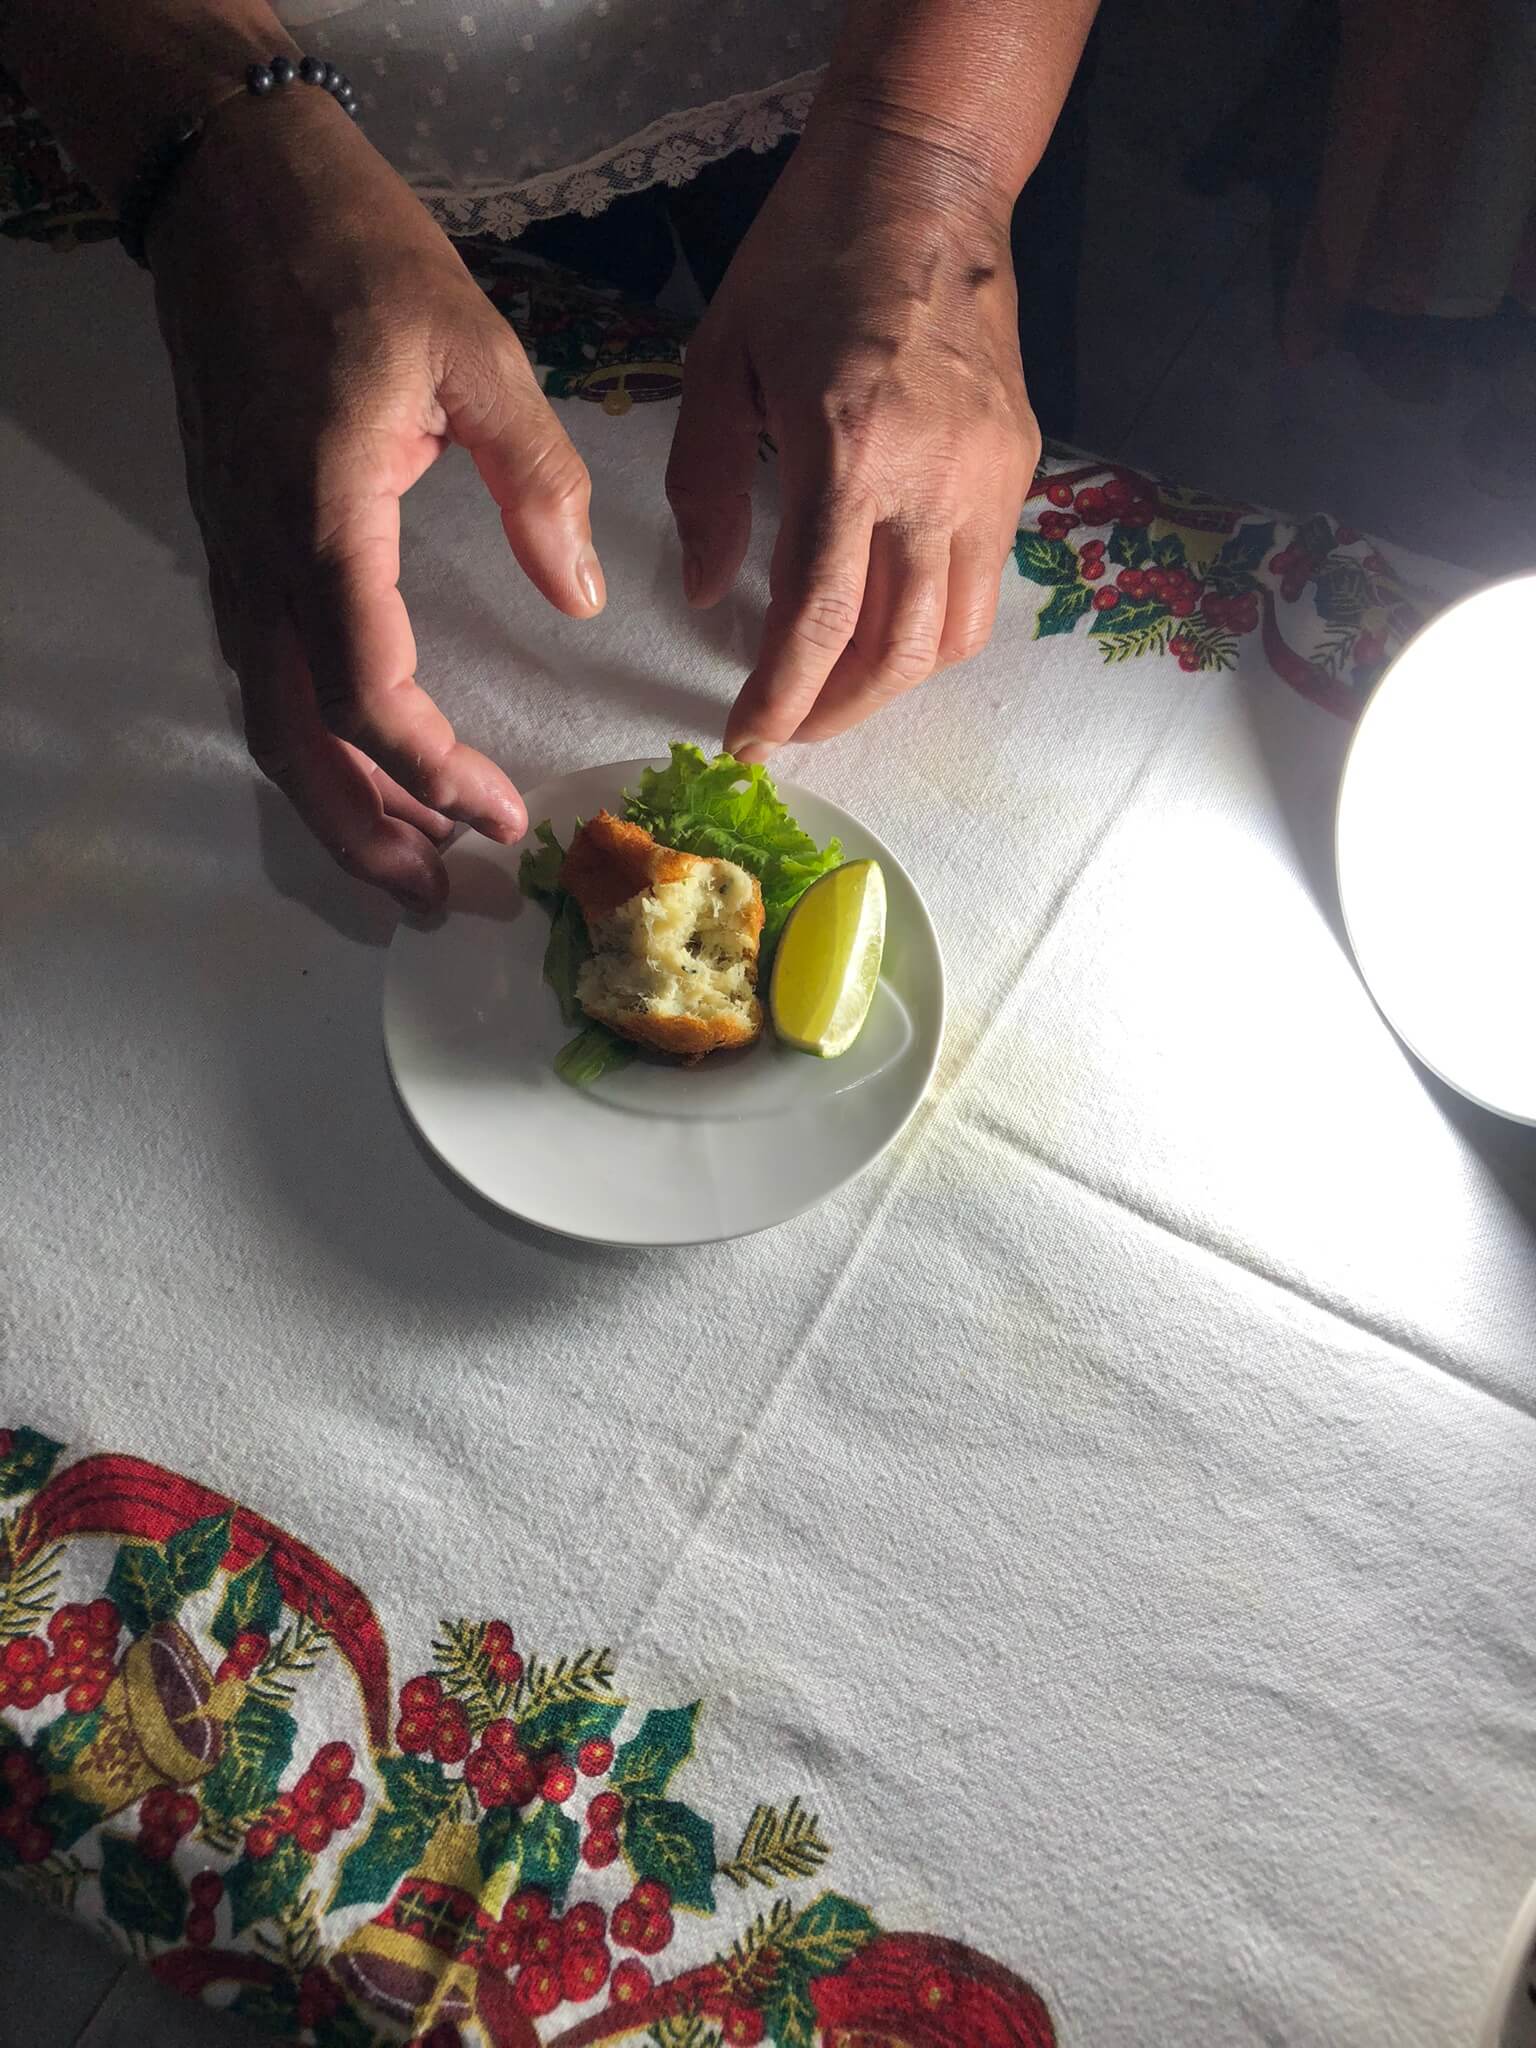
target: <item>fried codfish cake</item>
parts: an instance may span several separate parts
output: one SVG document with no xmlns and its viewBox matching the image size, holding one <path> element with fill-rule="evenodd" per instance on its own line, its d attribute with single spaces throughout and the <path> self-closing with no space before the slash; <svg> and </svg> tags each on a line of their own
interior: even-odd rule
<svg viewBox="0 0 1536 2048">
<path fill-rule="evenodd" d="M 593 951 L 578 973 L 577 996 L 585 1013 L 627 1039 L 694 1061 L 718 1049 L 752 1044 L 762 1032 L 763 1012 L 755 988 L 764 909 L 758 880 L 733 862 L 686 854 L 662 847 L 642 828 L 603 811 L 579 830 L 564 860 L 558 880 L 581 907 Z"/>
</svg>

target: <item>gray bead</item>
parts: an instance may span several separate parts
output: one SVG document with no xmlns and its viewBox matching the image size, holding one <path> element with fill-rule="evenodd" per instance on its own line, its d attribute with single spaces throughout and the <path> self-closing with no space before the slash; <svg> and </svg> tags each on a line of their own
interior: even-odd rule
<svg viewBox="0 0 1536 2048">
<path fill-rule="evenodd" d="M 323 61 L 307 54 L 301 60 L 298 67 L 298 75 L 305 83 L 317 85 L 322 84 L 326 67 Z"/>
<path fill-rule="evenodd" d="M 291 60 L 285 56 L 277 56 L 272 60 L 269 68 L 274 82 L 280 86 L 286 86 L 294 78 L 295 70 Z"/>
<path fill-rule="evenodd" d="M 255 96 L 263 96 L 271 92 L 275 83 L 273 72 L 268 66 L 254 62 L 248 68 L 246 75 L 247 90 Z"/>
</svg>

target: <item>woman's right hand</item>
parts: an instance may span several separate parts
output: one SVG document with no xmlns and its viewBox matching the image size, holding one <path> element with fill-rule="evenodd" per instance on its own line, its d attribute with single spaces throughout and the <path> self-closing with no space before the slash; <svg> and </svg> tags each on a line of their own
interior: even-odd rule
<svg viewBox="0 0 1536 2048">
<path fill-rule="evenodd" d="M 459 820 L 505 843 L 523 836 L 527 818 L 516 788 L 492 761 L 463 743 L 416 678 L 416 644 L 398 587 L 401 496 L 450 442 L 470 451 L 523 572 L 560 611 L 583 618 L 601 609 L 605 588 L 589 532 L 589 474 L 537 385 L 523 349 L 419 202 L 326 93 L 296 84 L 268 101 L 237 99 L 220 108 L 152 218 L 148 245 L 161 327 L 172 358 L 190 493 L 206 545 L 220 646 L 239 680 L 250 754 L 344 868 L 417 908 L 435 908 L 447 891 L 439 847 Z"/>
</svg>

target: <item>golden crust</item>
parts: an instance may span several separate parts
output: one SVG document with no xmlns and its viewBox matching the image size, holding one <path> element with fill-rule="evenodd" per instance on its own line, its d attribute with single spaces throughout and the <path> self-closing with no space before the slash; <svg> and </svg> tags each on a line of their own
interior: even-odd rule
<svg viewBox="0 0 1536 2048">
<path fill-rule="evenodd" d="M 687 879 L 693 871 L 713 865 L 704 858 L 660 846 L 644 828 L 602 811 L 577 832 L 558 874 L 561 887 L 574 897 L 592 931 L 634 898 L 663 884 Z M 583 1003 L 583 1007 L 619 1035 L 663 1053 L 694 1062 L 714 1051 L 751 1045 L 762 1035 L 763 1007 L 754 993 L 748 1015 L 659 1015 L 633 1009 L 617 1012 Z M 761 887 L 750 875 L 751 899 L 741 918 L 741 932 L 756 951 L 765 918 Z"/>
<path fill-rule="evenodd" d="M 690 868 L 704 864 L 698 857 L 663 848 L 641 827 L 602 811 L 579 830 L 564 859 L 558 878 L 560 887 L 574 896 L 589 926 L 610 915 L 624 903 L 658 883 L 682 879 Z"/>
<path fill-rule="evenodd" d="M 744 1047 L 755 1043 L 762 1033 L 763 1023 L 761 1004 L 753 1001 L 753 1022 L 724 1016 L 709 1021 L 689 1016 L 655 1017 L 636 1012 L 621 1018 L 604 1014 L 603 1020 L 616 1034 L 653 1049 L 694 1063 L 715 1051 Z"/>
</svg>

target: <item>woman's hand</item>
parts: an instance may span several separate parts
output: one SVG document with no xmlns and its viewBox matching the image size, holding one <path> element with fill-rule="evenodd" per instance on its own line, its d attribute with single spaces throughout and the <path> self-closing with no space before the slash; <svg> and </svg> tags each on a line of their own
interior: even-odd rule
<svg viewBox="0 0 1536 2048">
<path fill-rule="evenodd" d="M 777 447 L 783 504 L 761 652 L 728 720 L 727 742 L 738 754 L 757 759 L 793 736 L 806 741 L 842 732 L 943 667 L 978 652 L 990 634 L 1003 568 L 1041 445 L 1022 375 L 1008 234 L 1010 205 L 951 148 L 833 118 L 807 135 L 747 238 L 687 353 L 682 406 L 668 472 L 668 491 L 684 551 L 684 587 L 692 604 L 710 606 L 730 588 L 747 546 L 759 435 L 766 431 Z"/>
<path fill-rule="evenodd" d="M 527 822 L 516 788 L 493 762 L 464 744 L 416 679 L 416 646 L 399 588 L 400 498 L 450 441 L 471 452 L 523 572 L 560 611 L 586 617 L 601 608 L 605 590 L 589 532 L 589 475 L 538 388 L 522 348 L 419 203 L 326 94 L 294 88 L 279 102 L 232 101 L 220 111 L 153 218 L 149 246 L 160 320 L 173 363 L 190 492 L 207 548 L 220 645 L 239 678 L 250 753 L 341 865 L 419 909 L 440 903 L 447 885 L 438 847 L 460 820 L 505 843 L 521 837 Z"/>
</svg>

